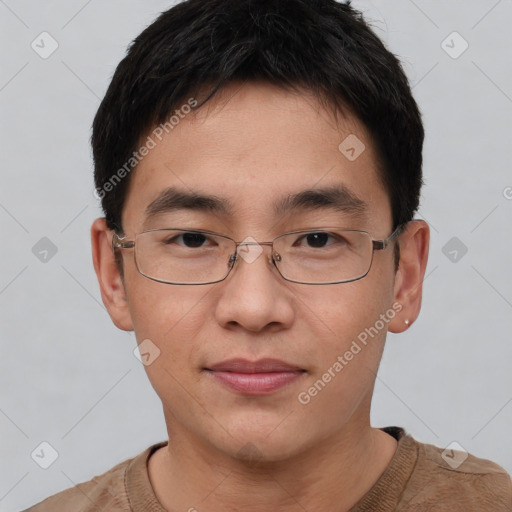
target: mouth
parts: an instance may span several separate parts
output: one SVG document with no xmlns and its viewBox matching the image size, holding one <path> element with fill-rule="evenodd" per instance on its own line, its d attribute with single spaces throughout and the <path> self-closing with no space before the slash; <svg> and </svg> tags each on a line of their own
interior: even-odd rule
<svg viewBox="0 0 512 512">
<path fill-rule="evenodd" d="M 306 372 L 306 370 L 279 360 L 273 359 L 264 359 L 254 362 L 242 359 L 231 359 L 203 369 L 214 377 L 217 381 L 230 389 L 243 394 L 250 395 L 268 395 L 288 385 L 302 377 Z"/>
</svg>

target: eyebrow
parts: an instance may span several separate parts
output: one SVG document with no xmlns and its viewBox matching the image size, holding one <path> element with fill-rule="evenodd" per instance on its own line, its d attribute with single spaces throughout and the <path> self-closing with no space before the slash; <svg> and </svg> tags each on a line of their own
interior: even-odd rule
<svg viewBox="0 0 512 512">
<path fill-rule="evenodd" d="M 178 210 L 192 210 L 216 213 L 220 213 L 229 215 L 232 211 L 232 207 L 228 200 L 212 195 L 205 195 L 193 192 L 185 192 L 173 187 L 162 190 L 157 198 L 150 203 L 146 208 L 145 213 L 147 219 L 154 217 L 160 214 Z"/>
<path fill-rule="evenodd" d="M 310 189 L 306 190 L 290 195 L 276 203 L 274 207 L 274 213 L 277 215 L 289 213 L 298 210 L 330 209 L 347 214 L 357 215 L 358 216 L 363 214 L 367 211 L 368 206 L 364 201 L 359 198 L 346 187 L 342 185 L 327 186 L 329 187 Z"/>
<path fill-rule="evenodd" d="M 329 209 L 351 215 L 360 216 L 367 211 L 368 205 L 343 185 L 335 185 L 326 187 L 304 190 L 287 196 L 277 201 L 274 205 L 274 214 L 278 216 L 301 210 Z M 185 210 L 200 211 L 228 215 L 232 215 L 233 207 L 229 200 L 213 195 L 208 195 L 192 192 L 182 191 L 174 187 L 169 187 L 161 192 L 158 197 L 147 206 L 145 212 L 147 220 L 158 215 L 178 210 Z"/>
</svg>

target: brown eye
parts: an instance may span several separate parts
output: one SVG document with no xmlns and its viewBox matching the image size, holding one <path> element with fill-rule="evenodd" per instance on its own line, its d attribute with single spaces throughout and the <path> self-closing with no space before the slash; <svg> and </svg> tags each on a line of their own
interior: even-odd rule
<svg viewBox="0 0 512 512">
<path fill-rule="evenodd" d="M 326 245 L 330 235 L 324 232 L 319 232 L 317 233 L 311 233 L 306 236 L 306 239 L 309 246 L 317 248 L 322 247 Z"/>
<path fill-rule="evenodd" d="M 335 240 L 335 238 L 332 234 L 325 232 L 321 231 L 319 232 L 311 232 L 304 235 L 297 240 L 294 246 L 300 246 L 308 248 L 322 248 L 332 244 Z M 329 239 L 331 239 L 330 244 Z"/>
<path fill-rule="evenodd" d="M 164 243 L 168 245 L 174 244 L 182 246 L 189 248 L 198 248 L 203 246 L 208 239 L 204 234 L 195 232 L 184 232 L 184 233 L 165 239 Z"/>
</svg>

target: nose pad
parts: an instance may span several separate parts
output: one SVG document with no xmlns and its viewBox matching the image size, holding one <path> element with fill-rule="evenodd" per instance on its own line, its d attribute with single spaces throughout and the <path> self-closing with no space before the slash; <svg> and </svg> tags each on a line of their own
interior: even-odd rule
<svg viewBox="0 0 512 512">
<path fill-rule="evenodd" d="M 238 258 L 237 252 L 236 252 L 232 254 L 231 254 L 227 263 L 228 268 L 231 269 Z"/>
<path fill-rule="evenodd" d="M 271 265 L 272 264 L 276 265 L 276 262 L 280 262 L 282 259 L 279 253 L 278 253 L 274 251 L 274 252 L 269 255 L 268 261 Z M 231 269 L 239 258 L 238 252 L 234 252 L 236 253 L 231 254 L 228 260 L 227 265 L 228 268 Z"/>
</svg>

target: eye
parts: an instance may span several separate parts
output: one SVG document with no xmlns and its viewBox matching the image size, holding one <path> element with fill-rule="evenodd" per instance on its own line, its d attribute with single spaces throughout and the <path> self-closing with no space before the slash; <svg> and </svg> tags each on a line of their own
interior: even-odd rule
<svg viewBox="0 0 512 512">
<path fill-rule="evenodd" d="M 335 242 L 336 242 L 336 239 L 340 240 L 339 236 L 335 238 L 332 234 L 326 232 L 320 231 L 318 232 L 311 232 L 306 234 L 302 236 L 295 242 L 294 246 L 298 246 L 314 248 L 322 248 Z M 300 242 L 304 242 L 308 245 L 301 245 Z M 330 238 L 332 243 L 328 244 L 328 243 Z"/>
<path fill-rule="evenodd" d="M 207 236 L 202 233 L 196 232 L 186 232 L 166 239 L 162 242 L 167 245 L 175 244 L 189 248 L 196 248 L 205 247 L 204 243 L 210 240 Z"/>
</svg>

